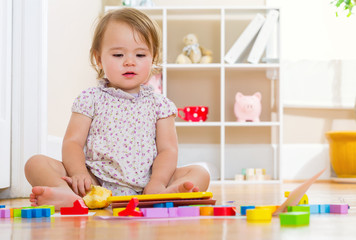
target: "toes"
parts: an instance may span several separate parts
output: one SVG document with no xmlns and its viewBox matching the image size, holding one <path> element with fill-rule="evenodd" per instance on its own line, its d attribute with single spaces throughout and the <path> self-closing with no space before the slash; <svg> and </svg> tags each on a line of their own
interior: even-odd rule
<svg viewBox="0 0 356 240">
<path fill-rule="evenodd" d="M 45 187 L 37 186 L 32 188 L 32 193 L 35 195 L 42 195 L 43 194 L 45 189 L 43 188 Z"/>
<path fill-rule="evenodd" d="M 186 191 L 190 191 L 194 188 L 194 184 L 190 182 L 185 182 L 183 185 L 186 190 Z"/>
<path fill-rule="evenodd" d="M 179 186 L 178 187 L 178 191 L 181 192 L 190 192 L 194 187 L 193 183 L 189 182 L 186 182 L 184 183 Z"/>
</svg>

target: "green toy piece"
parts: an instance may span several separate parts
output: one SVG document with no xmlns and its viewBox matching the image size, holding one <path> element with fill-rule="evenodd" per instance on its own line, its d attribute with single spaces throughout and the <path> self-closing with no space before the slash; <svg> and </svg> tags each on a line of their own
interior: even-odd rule
<svg viewBox="0 0 356 240">
<path fill-rule="evenodd" d="M 306 212 L 310 213 L 310 207 L 308 206 L 288 206 L 287 209 L 288 212 Z"/>
<path fill-rule="evenodd" d="M 281 226 L 298 226 L 309 225 L 309 223 L 310 213 L 306 212 L 288 212 L 286 213 L 282 213 L 278 216 L 280 216 L 280 222 Z"/>
</svg>

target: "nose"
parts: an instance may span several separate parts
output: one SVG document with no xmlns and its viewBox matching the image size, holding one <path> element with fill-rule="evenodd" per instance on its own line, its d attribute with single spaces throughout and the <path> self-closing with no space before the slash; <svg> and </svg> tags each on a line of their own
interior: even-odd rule
<svg viewBox="0 0 356 240">
<path fill-rule="evenodd" d="M 133 57 L 129 56 L 128 55 L 125 59 L 124 64 L 124 66 L 134 66 L 135 65 L 135 61 Z"/>
</svg>

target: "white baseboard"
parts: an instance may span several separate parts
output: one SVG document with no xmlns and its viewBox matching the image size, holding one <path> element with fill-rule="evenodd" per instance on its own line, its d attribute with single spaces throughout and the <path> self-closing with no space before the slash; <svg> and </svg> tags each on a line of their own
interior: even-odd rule
<svg viewBox="0 0 356 240">
<path fill-rule="evenodd" d="M 280 164 L 280 172 L 282 180 L 300 180 L 309 178 L 324 167 L 328 167 L 326 171 L 319 179 L 330 179 L 333 173 L 330 167 L 329 152 L 328 144 L 284 144 L 282 148 L 282 160 Z M 209 168 L 212 180 L 218 179 L 220 170 L 219 156 L 219 145 L 201 144 L 181 144 L 179 147 L 179 165 L 183 165 L 195 162 L 205 162 Z M 262 167 L 268 169 L 273 167 L 265 164 L 271 164 L 271 159 L 266 159 L 266 149 L 268 150 L 267 145 L 252 145 L 254 144 L 248 146 L 253 154 L 252 158 L 257 160 L 250 159 L 254 166 L 255 167 Z M 47 151 L 47 155 L 58 160 L 61 160 L 61 156 L 62 138 L 54 136 L 48 136 Z M 226 159 L 233 159 L 233 157 L 228 155 L 230 151 L 235 155 L 235 153 L 228 149 Z M 258 166 L 258 159 L 265 159 L 261 166 Z M 233 173 L 228 171 L 225 173 L 229 175 Z M 227 147 L 231 150 L 231 145 Z"/>
</svg>

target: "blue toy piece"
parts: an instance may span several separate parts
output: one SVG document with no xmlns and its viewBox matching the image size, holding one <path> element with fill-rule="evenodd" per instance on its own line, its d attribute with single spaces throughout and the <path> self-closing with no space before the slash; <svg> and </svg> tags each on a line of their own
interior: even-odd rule
<svg viewBox="0 0 356 240">
<path fill-rule="evenodd" d="M 156 208 L 170 208 L 174 207 L 174 203 L 172 202 L 165 202 L 163 203 L 159 203 L 153 204 L 153 207 Z"/>
<path fill-rule="evenodd" d="M 157 208 L 164 208 L 164 206 L 165 208 L 164 203 L 157 203 L 152 205 L 154 206 L 152 207 Z"/>
<path fill-rule="evenodd" d="M 249 209 L 255 209 L 255 206 L 241 206 L 240 209 L 240 214 L 242 215 L 246 215 L 246 210 Z"/>
<path fill-rule="evenodd" d="M 297 205 L 300 206 L 309 206 L 310 208 L 310 214 L 319 214 L 320 210 L 319 209 L 319 205 L 317 204 L 303 204 L 301 205 Z"/>
<path fill-rule="evenodd" d="M 21 212 L 21 217 L 24 218 L 32 218 L 32 209 L 30 208 L 24 208 L 26 209 L 22 209 Z"/>
<path fill-rule="evenodd" d="M 330 205 L 328 204 L 323 204 L 319 205 L 319 213 L 321 214 L 326 213 L 330 213 Z"/>
<path fill-rule="evenodd" d="M 50 217 L 51 215 L 51 209 L 49 208 L 42 208 L 42 217 Z"/>
</svg>

